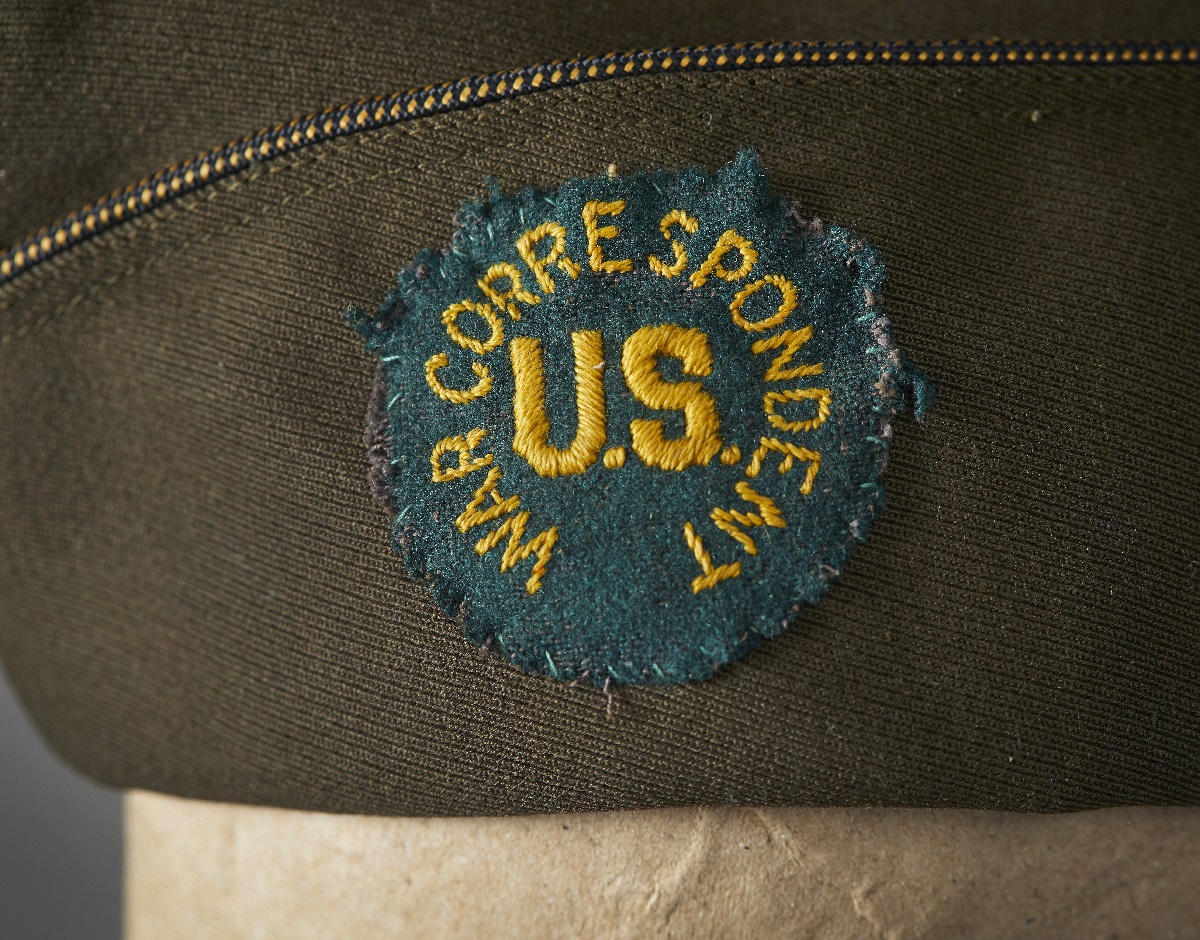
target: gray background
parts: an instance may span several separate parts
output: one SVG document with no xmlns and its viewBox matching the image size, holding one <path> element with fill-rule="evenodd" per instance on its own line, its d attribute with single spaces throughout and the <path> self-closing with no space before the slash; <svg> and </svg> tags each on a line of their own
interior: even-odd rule
<svg viewBox="0 0 1200 940">
<path fill-rule="evenodd" d="M 96 785 L 72 770 L 49 750 L 25 714 L 4 674 L 0 669 L 0 937 L 24 940 L 116 940 L 120 934 L 122 854 L 121 801 L 119 792 Z"/>
</svg>

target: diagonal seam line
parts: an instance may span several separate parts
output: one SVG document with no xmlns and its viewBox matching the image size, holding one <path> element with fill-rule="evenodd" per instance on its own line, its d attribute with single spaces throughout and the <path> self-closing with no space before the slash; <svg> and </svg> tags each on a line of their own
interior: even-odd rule
<svg viewBox="0 0 1200 940">
<path fill-rule="evenodd" d="M 142 263 L 136 263 L 76 293 L 72 298 L 36 319 L 10 332 L 0 335 L 0 349 L 23 338 L 85 300 L 105 292 L 125 279 L 146 272 L 186 250 L 195 242 L 188 240 L 172 247 L 169 252 L 153 255 Z M 220 238 L 256 218 L 270 213 L 284 204 L 295 203 L 326 193 L 372 181 L 402 174 L 410 168 L 402 166 L 387 169 L 367 177 L 350 180 L 342 179 L 288 195 L 282 202 L 264 205 L 252 212 L 241 214 L 218 229 L 208 234 L 207 238 Z M 196 200 L 162 207 L 167 210 L 191 212 L 224 195 L 237 192 L 243 186 L 262 178 L 261 172 L 256 174 L 218 181 L 227 184 L 220 187 L 210 187 Z M 260 169 L 267 174 L 275 174 L 308 165 L 308 161 L 325 160 L 324 154 L 297 154 L 297 159 L 282 161 Z M 405 129 L 409 133 L 435 133 L 448 125 L 434 123 L 425 127 L 415 125 Z M 378 138 L 369 135 L 348 139 L 345 144 L 359 147 L 368 146 Z M 136 226 L 121 230 L 129 237 L 135 237 L 147 228 Z M 153 229 L 157 221 L 146 218 L 145 222 Z M 45 273 L 57 273 L 58 268 L 48 268 Z M 0 314 L 11 308 L 0 304 Z"/>
<path fill-rule="evenodd" d="M 906 67 L 1087 66 L 1155 64 L 1195 64 L 1200 62 L 1200 41 L 1026 42 L 985 41 L 833 42 L 767 42 L 656 50 L 566 60 L 453 81 L 335 107 L 265 129 L 160 172 L 73 213 L 0 253 L 0 285 L 107 230 L 262 162 L 347 135 L 544 91 L 621 77 L 669 72 L 722 72 L 785 67 Z"/>
</svg>

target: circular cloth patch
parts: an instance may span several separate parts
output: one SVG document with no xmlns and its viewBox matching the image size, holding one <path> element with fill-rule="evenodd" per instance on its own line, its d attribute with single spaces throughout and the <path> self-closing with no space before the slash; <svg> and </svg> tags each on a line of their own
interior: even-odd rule
<svg viewBox="0 0 1200 940">
<path fill-rule="evenodd" d="M 427 580 L 441 607 L 460 621 L 467 636 L 528 671 L 594 683 L 675 683 L 701 679 L 787 627 L 804 604 L 818 601 L 882 506 L 881 473 L 892 437 L 892 418 L 913 399 L 921 411 L 932 390 L 894 347 L 879 301 L 884 270 L 878 253 L 847 229 L 803 221 L 769 186 L 757 156 L 749 150 L 713 175 L 697 169 L 571 180 L 555 191 L 493 192 L 464 206 L 449 250 L 419 254 L 375 316 L 351 310 L 351 321 L 381 364 L 387 458 L 379 482 L 395 512 L 393 539 L 412 575 Z"/>
</svg>

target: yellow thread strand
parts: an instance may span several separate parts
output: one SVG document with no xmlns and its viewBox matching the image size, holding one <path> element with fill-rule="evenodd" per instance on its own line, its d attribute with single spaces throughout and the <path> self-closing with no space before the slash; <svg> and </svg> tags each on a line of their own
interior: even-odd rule
<svg viewBox="0 0 1200 940">
<path fill-rule="evenodd" d="M 431 478 L 433 482 L 446 482 L 466 475 L 492 463 L 495 457 L 490 453 L 478 458 L 470 452 L 479 445 L 488 433 L 486 429 L 477 428 L 468 432 L 466 436 L 453 436 L 441 439 L 434 446 L 431 455 L 432 474 Z M 444 455 L 451 452 L 458 454 L 458 467 L 444 468 L 441 461 Z"/>
<path fill-rule="evenodd" d="M 781 275 L 767 275 L 738 292 L 730 304 L 730 310 L 734 324 L 749 332 L 762 332 L 773 328 L 784 322 L 797 306 L 797 291 L 791 281 Z M 741 311 L 747 299 L 759 290 L 771 284 L 779 289 L 781 294 L 781 302 L 776 312 L 763 320 L 752 322 L 745 319 Z"/>
<path fill-rule="evenodd" d="M 670 228 L 674 225 L 679 225 L 687 234 L 695 234 L 698 229 L 699 222 L 684 210 L 674 209 L 667 213 L 660 222 L 660 229 L 664 238 L 670 244 L 675 260 L 673 264 L 668 265 L 656 256 L 650 255 L 647 260 L 650 269 L 655 273 L 667 278 L 671 278 L 680 275 L 687 265 L 688 255 L 682 244 L 671 239 Z"/>
<path fill-rule="evenodd" d="M 756 545 L 752 538 L 740 529 L 734 523 L 736 519 L 744 520 L 742 524 L 752 526 L 762 525 L 762 519 L 755 514 L 748 515 L 739 513 L 735 515 L 732 511 L 716 508 L 712 510 L 711 517 L 719 529 L 734 538 L 749 555 L 757 555 Z"/>
<path fill-rule="evenodd" d="M 775 452 L 784 456 L 778 467 L 779 474 L 789 473 L 798 459 L 807 464 L 805 478 L 799 490 L 804 495 L 810 495 L 819 468 L 821 457 L 819 453 L 779 439 L 763 437 L 759 446 L 755 451 L 745 472 L 746 477 L 754 478 L 759 474 L 768 453 Z"/>
<path fill-rule="evenodd" d="M 597 226 L 597 219 L 601 216 L 617 216 L 625 210 L 626 204 L 624 200 L 606 201 L 593 200 L 586 203 L 581 212 L 587 238 L 590 268 L 597 273 L 619 273 L 632 271 L 633 265 L 631 259 L 604 260 L 600 239 L 613 239 L 619 235 L 619 229 L 614 225 Z"/>
<path fill-rule="evenodd" d="M 471 389 L 461 390 L 446 387 L 436 376 L 437 371 L 449 365 L 449 356 L 445 353 L 437 353 L 425 363 L 425 377 L 430 388 L 442 399 L 455 404 L 464 404 L 483 397 L 491 390 L 493 383 L 492 377 L 487 367 L 478 362 L 472 363 L 471 368 L 480 379 Z"/>
<path fill-rule="evenodd" d="M 784 528 L 787 524 L 777 505 L 768 497 L 757 492 L 744 481 L 739 481 L 735 486 L 735 490 L 744 500 L 758 506 L 759 512 L 742 513 L 736 510 L 717 508 L 712 509 L 711 517 L 718 528 L 736 540 L 749 555 L 757 555 L 757 546 L 750 536 L 738 526 L 749 528 L 764 526 Z"/>
<path fill-rule="evenodd" d="M 465 534 L 472 529 L 508 515 L 499 527 L 482 538 L 475 545 L 476 554 L 483 555 L 493 549 L 507 536 L 509 540 L 501 558 L 500 569 L 504 573 L 534 553 L 538 556 L 526 584 L 527 594 L 533 594 L 538 590 L 550 559 L 550 553 L 557 539 L 557 527 L 551 527 L 522 544 L 530 516 L 528 511 L 516 512 L 520 505 L 520 496 L 502 497 L 497 489 L 503 475 L 499 467 L 491 467 L 483 484 L 476 491 L 472 500 L 454 522 L 460 533 Z M 468 437 L 478 434 L 480 440 L 485 433 L 476 428 Z"/>
<path fill-rule="evenodd" d="M 537 280 L 542 291 L 547 294 L 555 292 L 555 283 L 547 269 L 552 266 L 557 266 L 574 280 L 580 274 L 580 266 L 566 256 L 566 228 L 561 224 L 552 220 L 545 222 L 520 236 L 516 242 L 516 249 Z M 544 257 L 538 258 L 534 249 L 539 243 L 548 238 L 553 238 L 553 244 L 550 250 Z"/>
<path fill-rule="evenodd" d="M 550 478 L 584 472 L 596 461 L 606 440 L 606 409 L 603 379 L 603 341 L 600 331 L 579 331 L 571 333 L 575 360 L 576 405 L 578 418 L 576 436 L 569 448 L 561 449 L 549 444 L 551 425 L 546 410 L 546 392 L 540 339 L 532 337 L 517 337 L 509 344 L 514 379 L 513 412 L 515 433 L 513 447 L 541 476 Z"/>
<path fill-rule="evenodd" d="M 456 528 L 464 534 L 473 528 L 487 523 L 516 510 L 520 505 L 520 496 L 501 497 L 498 491 L 498 485 L 503 475 L 499 467 L 491 467 L 484 482 L 476 491 L 472 500 L 455 521 Z M 482 508 L 489 498 L 493 504 Z"/>
<path fill-rule="evenodd" d="M 482 356 L 494 349 L 502 343 L 504 338 L 503 324 L 493 309 L 487 304 L 476 303 L 467 299 L 449 306 L 441 315 L 447 333 L 451 340 L 461 347 Z M 457 326 L 457 319 L 459 315 L 466 312 L 474 313 L 484 320 L 491 331 L 488 340 L 481 340 L 463 333 Z"/>
<path fill-rule="evenodd" d="M 741 459 L 742 455 L 739 446 L 734 444 L 727 447 L 720 452 L 719 458 L 723 465 L 736 465 Z"/>
<path fill-rule="evenodd" d="M 527 543 L 521 544 L 530 516 L 529 511 L 523 510 L 506 518 L 500 527 L 483 538 L 476 544 L 475 551 L 482 556 L 492 549 L 507 535 L 509 540 L 501 558 L 500 571 L 507 571 L 531 555 L 537 555 L 537 560 L 526 583 L 526 592 L 531 595 L 539 590 L 550 559 L 551 552 L 557 540 L 557 527 L 553 526 L 530 539 Z"/>
<path fill-rule="evenodd" d="M 635 418 L 630 424 L 633 450 L 647 465 L 673 471 L 681 471 L 693 465 L 707 465 L 721 449 L 720 422 L 715 400 L 698 382 L 671 383 L 664 380 L 658 370 L 658 359 L 662 356 L 680 359 L 684 375 L 703 377 L 711 374 L 713 362 L 707 336 L 701 331 L 672 324 L 640 328 L 624 342 L 622 364 L 627 386 L 639 402 L 654 410 L 682 410 L 685 415 L 685 431 L 681 438 L 665 439 L 663 420 Z"/>
<path fill-rule="evenodd" d="M 802 346 L 812 338 L 813 330 L 811 326 L 806 326 L 800 330 L 786 330 L 774 336 L 756 341 L 751 345 L 751 351 L 757 355 L 776 349 L 782 350 L 764 373 L 764 380 L 769 381 L 780 381 L 819 375 L 823 373 L 823 363 L 792 365 L 795 356 Z"/>
<path fill-rule="evenodd" d="M 513 320 L 520 320 L 521 312 L 514 301 L 519 301 L 528 306 L 533 306 L 540 302 L 538 297 L 522 287 L 522 276 L 516 267 L 506 262 L 500 262 L 490 266 L 484 276 L 476 283 L 498 310 L 506 311 Z M 505 279 L 509 280 L 509 288 L 505 291 L 497 290 L 496 282 Z"/>
<path fill-rule="evenodd" d="M 810 432 L 821 426 L 831 413 L 832 397 L 830 389 L 824 388 L 810 388 L 768 392 L 764 397 L 763 402 L 764 411 L 771 425 L 782 430 L 792 432 Z M 817 415 L 811 419 L 794 420 L 786 419 L 776 413 L 777 404 L 812 399 L 817 399 Z"/>
<path fill-rule="evenodd" d="M 702 540 L 695 532 L 691 522 L 685 522 L 684 535 L 687 544 L 701 568 L 702 574 L 691 581 L 691 589 L 694 595 L 703 590 L 711 589 L 722 581 L 741 576 L 741 561 L 714 567 L 709 553 L 705 548 Z"/>
<path fill-rule="evenodd" d="M 739 481 L 735 486 L 735 491 L 746 501 L 757 505 L 765 525 L 771 527 L 782 528 L 786 527 L 786 521 L 778 507 L 770 497 L 760 494 L 744 481 Z"/>
<path fill-rule="evenodd" d="M 732 228 L 721 235 L 710 253 L 699 269 L 691 275 L 690 283 L 693 288 L 703 286 L 707 281 L 709 276 L 714 274 L 721 279 L 730 282 L 746 278 L 757 261 L 758 255 L 751 242 L 739 235 Z M 729 271 L 721 262 L 729 252 L 736 249 L 740 253 L 741 264 L 735 271 Z"/>
<path fill-rule="evenodd" d="M 626 458 L 626 451 L 623 446 L 617 445 L 606 450 L 603 457 L 603 462 L 606 468 L 611 469 L 618 469 L 624 466 Z"/>
</svg>

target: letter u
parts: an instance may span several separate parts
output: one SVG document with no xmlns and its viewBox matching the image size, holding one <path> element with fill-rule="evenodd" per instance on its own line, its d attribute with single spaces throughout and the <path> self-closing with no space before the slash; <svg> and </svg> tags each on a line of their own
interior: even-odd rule
<svg viewBox="0 0 1200 940">
<path fill-rule="evenodd" d="M 583 473 L 597 460 L 606 440 L 606 409 L 603 376 L 604 351 L 601 332 L 584 330 L 572 333 L 578 421 L 575 439 L 567 449 L 561 449 L 549 443 L 551 426 L 546 407 L 546 392 L 540 339 L 530 337 L 515 337 L 509 344 L 514 377 L 513 413 L 515 429 L 513 447 L 542 477 L 554 477 Z"/>
</svg>

